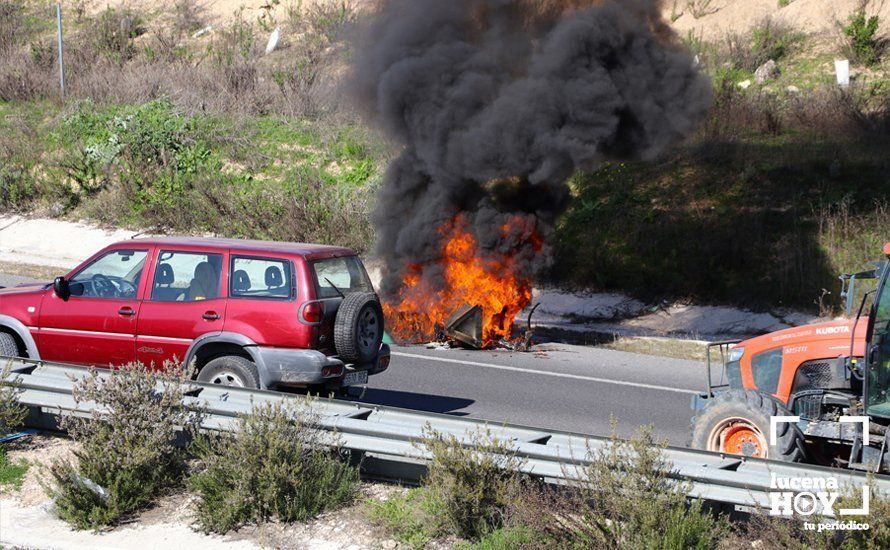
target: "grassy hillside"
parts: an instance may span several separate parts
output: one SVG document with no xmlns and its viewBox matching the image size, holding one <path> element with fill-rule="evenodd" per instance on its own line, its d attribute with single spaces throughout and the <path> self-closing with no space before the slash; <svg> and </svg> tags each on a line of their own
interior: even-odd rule
<svg viewBox="0 0 890 550">
<path fill-rule="evenodd" d="M 66 23 L 68 91 L 65 102 L 59 100 L 51 5 L 0 0 L 0 211 L 94 219 L 101 223 L 184 232 L 343 243 L 367 251 L 374 239 L 368 219 L 376 184 L 391 152 L 358 118 L 337 92 L 351 53 L 343 33 L 360 14 L 350 2 L 307 3 L 296 9 L 255 10 L 212 22 L 193 0 L 174 0 L 167 9 L 70 11 Z M 691 30 L 682 36 L 714 80 L 716 100 L 710 119 L 696 134 L 657 161 L 605 165 L 595 173 L 577 174 L 571 183 L 575 199 L 559 225 L 551 281 L 587 288 L 623 291 L 652 300 L 679 299 L 768 307 L 780 305 L 815 308 L 832 302 L 836 275 L 877 257 L 883 239 L 890 239 L 888 139 L 888 65 L 880 23 L 870 36 L 866 16 L 850 38 L 804 32 L 772 19 L 723 37 Z M 854 86 L 842 91 L 833 84 L 833 60 L 841 55 L 854 58 Z M 760 85 L 754 79 L 755 69 L 772 58 L 782 74 Z M 269 56 L 262 51 L 273 28 L 282 27 L 282 46 Z"/>
</svg>

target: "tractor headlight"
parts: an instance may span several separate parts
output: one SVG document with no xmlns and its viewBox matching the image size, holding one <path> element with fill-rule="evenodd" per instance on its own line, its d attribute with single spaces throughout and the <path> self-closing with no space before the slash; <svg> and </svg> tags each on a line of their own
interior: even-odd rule
<svg viewBox="0 0 890 550">
<path fill-rule="evenodd" d="M 728 362 L 736 362 L 740 361 L 744 354 L 745 350 L 744 348 L 739 348 L 737 347 L 730 350 L 728 357 Z"/>
</svg>

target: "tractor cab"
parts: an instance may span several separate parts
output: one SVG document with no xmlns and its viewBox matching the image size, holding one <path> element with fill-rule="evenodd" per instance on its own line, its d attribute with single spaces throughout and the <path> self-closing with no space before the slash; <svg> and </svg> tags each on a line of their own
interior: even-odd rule
<svg viewBox="0 0 890 550">
<path fill-rule="evenodd" d="M 874 422 L 885 426 L 890 423 L 890 269 L 885 269 L 874 302 L 868 325 L 867 352 L 864 373 L 866 381 L 864 399 L 866 406 L 866 414 L 873 418 Z M 884 248 L 884 253 L 890 258 L 890 242 Z"/>
<path fill-rule="evenodd" d="M 890 420 L 890 286 L 886 259 L 871 270 L 841 276 L 841 295 L 845 300 L 845 316 L 835 320 L 787 329 L 741 341 L 715 342 L 707 348 L 707 393 L 694 397 L 693 447 L 717 452 L 798 462 L 802 461 L 878 471 L 890 469 L 890 455 L 882 437 Z M 864 415 L 871 417 L 869 445 L 863 445 L 862 425 L 840 419 Z M 779 423 L 774 444 L 769 438 L 770 418 L 776 416 L 798 417 L 797 423 Z M 877 289 L 866 292 L 858 291 L 866 280 L 878 281 Z M 873 294 L 871 309 L 865 307 Z M 890 243 L 884 253 L 890 255 Z"/>
</svg>

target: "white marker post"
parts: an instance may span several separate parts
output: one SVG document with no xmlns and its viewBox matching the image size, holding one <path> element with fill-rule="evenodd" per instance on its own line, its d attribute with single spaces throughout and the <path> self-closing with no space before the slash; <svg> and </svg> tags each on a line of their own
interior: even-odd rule
<svg viewBox="0 0 890 550">
<path fill-rule="evenodd" d="M 840 86 L 845 88 L 850 85 L 850 69 L 849 60 L 835 60 L 835 68 L 836 72 L 837 82 Z"/>
</svg>

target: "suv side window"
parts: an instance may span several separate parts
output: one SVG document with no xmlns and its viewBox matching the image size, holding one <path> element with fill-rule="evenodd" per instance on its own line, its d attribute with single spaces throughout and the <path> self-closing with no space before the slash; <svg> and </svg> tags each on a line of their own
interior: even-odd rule
<svg viewBox="0 0 890 550">
<path fill-rule="evenodd" d="M 291 261 L 277 259 L 240 256 L 233 256 L 231 268 L 230 297 L 246 298 L 289 299 L 294 297 L 292 269 Z"/>
<path fill-rule="evenodd" d="M 172 251 L 161 251 L 158 257 L 151 294 L 151 301 L 172 302 L 193 302 L 218 298 L 220 294 L 221 271 L 223 258 L 222 254 L 212 254 L 192 252 Z"/>
<path fill-rule="evenodd" d="M 148 250 L 114 250 L 103 255 L 92 262 L 72 277 L 69 282 L 71 296 L 112 299 L 131 299 L 136 297 Z"/>
</svg>

